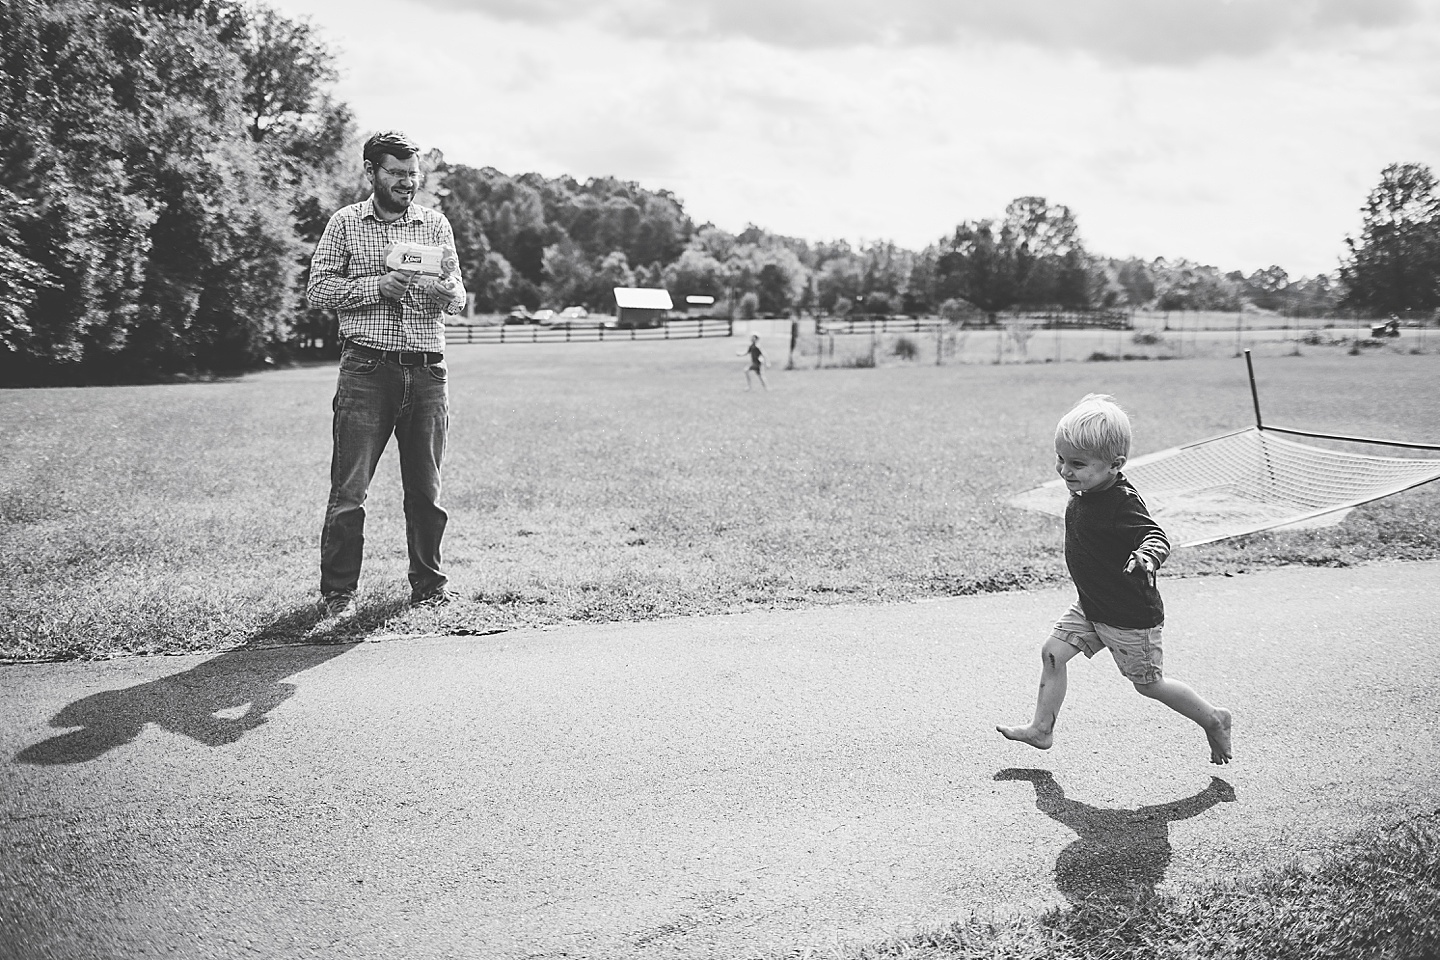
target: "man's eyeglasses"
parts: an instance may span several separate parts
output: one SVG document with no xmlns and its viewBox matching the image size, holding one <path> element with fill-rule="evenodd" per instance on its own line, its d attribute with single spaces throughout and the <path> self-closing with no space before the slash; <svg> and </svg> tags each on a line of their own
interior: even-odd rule
<svg viewBox="0 0 1440 960">
<path fill-rule="evenodd" d="M 381 164 L 378 169 L 388 175 L 391 179 L 402 180 L 410 180 L 417 181 L 421 178 L 423 174 L 421 170 L 410 168 L 394 168 Z"/>
</svg>

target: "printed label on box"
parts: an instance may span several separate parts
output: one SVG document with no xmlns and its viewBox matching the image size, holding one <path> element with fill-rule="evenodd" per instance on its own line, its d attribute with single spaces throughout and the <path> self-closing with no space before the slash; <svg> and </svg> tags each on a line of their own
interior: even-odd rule
<svg viewBox="0 0 1440 960">
<path fill-rule="evenodd" d="M 386 258 L 386 265 L 391 269 L 408 271 L 438 277 L 442 272 L 443 247 L 406 242 L 393 244 Z"/>
</svg>

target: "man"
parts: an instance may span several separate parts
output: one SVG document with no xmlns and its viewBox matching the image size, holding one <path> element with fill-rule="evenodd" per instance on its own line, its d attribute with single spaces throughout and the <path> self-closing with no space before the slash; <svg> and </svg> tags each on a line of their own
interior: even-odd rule
<svg viewBox="0 0 1440 960">
<path fill-rule="evenodd" d="M 403 485 L 412 605 L 448 603 L 447 579 L 441 567 L 441 543 L 448 516 L 438 502 L 449 419 L 443 316 L 458 314 L 467 300 L 460 278 L 451 225 L 443 213 L 412 203 L 421 175 L 418 146 L 401 132 L 376 133 L 363 146 L 364 173 L 374 189 L 369 199 L 340 209 L 331 217 L 313 255 L 307 295 L 311 304 L 338 312 L 342 349 L 334 407 L 331 487 L 321 540 L 321 593 L 327 617 L 339 620 L 354 617 L 363 553 L 364 502 L 378 462 L 393 432 L 396 439 Z M 390 246 L 407 242 L 445 248 L 439 278 L 386 266 Z"/>
</svg>

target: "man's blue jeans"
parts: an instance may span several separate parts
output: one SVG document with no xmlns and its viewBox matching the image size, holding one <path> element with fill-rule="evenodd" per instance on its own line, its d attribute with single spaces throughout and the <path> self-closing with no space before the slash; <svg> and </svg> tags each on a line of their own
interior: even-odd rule
<svg viewBox="0 0 1440 960">
<path fill-rule="evenodd" d="M 438 503 L 441 487 L 441 469 L 449 421 L 446 365 L 408 366 L 371 358 L 347 349 L 342 354 L 334 402 L 331 490 L 321 538 L 321 593 L 326 597 L 357 592 L 363 558 L 365 501 L 377 464 L 392 434 L 396 437 L 402 477 L 412 599 L 424 598 L 448 583 L 441 567 L 441 542 L 449 515 Z"/>
</svg>

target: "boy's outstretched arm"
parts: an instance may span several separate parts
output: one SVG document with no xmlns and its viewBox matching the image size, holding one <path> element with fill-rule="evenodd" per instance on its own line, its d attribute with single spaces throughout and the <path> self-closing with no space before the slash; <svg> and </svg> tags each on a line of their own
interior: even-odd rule
<svg viewBox="0 0 1440 960">
<path fill-rule="evenodd" d="M 1171 544 L 1165 532 L 1149 514 L 1143 500 L 1137 495 L 1128 498 L 1116 517 L 1116 525 L 1134 546 L 1124 569 L 1125 574 L 1132 574 L 1143 570 L 1149 584 L 1153 587 L 1158 569 L 1167 560 L 1171 550 Z"/>
</svg>

